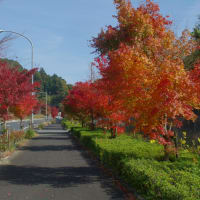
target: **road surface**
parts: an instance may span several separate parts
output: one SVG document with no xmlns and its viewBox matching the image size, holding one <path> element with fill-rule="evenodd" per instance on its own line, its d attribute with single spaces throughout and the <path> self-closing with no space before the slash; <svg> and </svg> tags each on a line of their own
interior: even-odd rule
<svg viewBox="0 0 200 200">
<path fill-rule="evenodd" d="M 120 200 L 125 199 L 123 193 L 117 188 L 113 184 L 111 179 L 105 176 L 101 170 L 96 165 L 87 155 L 73 140 L 61 127 L 59 124 L 49 125 L 45 130 L 40 131 L 39 137 L 34 138 L 25 146 L 15 153 L 9 159 L 1 161 L 0 168 L 0 199 L 3 200 L 112 200 Z"/>
</svg>

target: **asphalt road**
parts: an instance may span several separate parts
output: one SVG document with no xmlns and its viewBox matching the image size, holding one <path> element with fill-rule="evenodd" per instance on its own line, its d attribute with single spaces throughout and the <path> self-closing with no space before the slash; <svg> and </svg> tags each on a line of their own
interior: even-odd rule
<svg viewBox="0 0 200 200">
<path fill-rule="evenodd" d="M 112 199 L 119 200 L 125 199 L 122 192 L 114 186 L 111 179 L 105 176 L 101 170 L 97 166 L 88 156 L 73 140 L 58 124 L 47 126 L 46 130 L 40 131 L 39 136 L 33 139 L 25 146 L 15 153 L 8 159 L 1 161 L 0 166 L 0 199 L 3 200 L 108 200 Z"/>
</svg>

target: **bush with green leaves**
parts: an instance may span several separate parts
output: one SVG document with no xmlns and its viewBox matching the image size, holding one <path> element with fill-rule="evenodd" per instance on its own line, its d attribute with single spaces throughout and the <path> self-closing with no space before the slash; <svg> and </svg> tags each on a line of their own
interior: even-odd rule
<svg viewBox="0 0 200 200">
<path fill-rule="evenodd" d="M 65 119 L 63 121 L 62 119 L 61 125 L 62 125 L 64 129 L 68 129 L 69 130 L 74 127 L 78 127 L 76 128 L 81 127 L 80 123 L 73 121 L 69 121 Z"/>
<path fill-rule="evenodd" d="M 39 124 L 38 127 L 38 129 L 43 129 L 44 128 L 44 124 Z"/>
<path fill-rule="evenodd" d="M 26 139 L 30 139 L 34 137 L 35 135 L 35 133 L 33 129 L 28 129 L 26 132 L 25 137 Z"/>
<path fill-rule="evenodd" d="M 129 185 L 136 189 L 139 194 L 147 200 L 200 200 L 200 158 L 198 154 L 195 154 L 185 150 L 180 150 L 180 154 L 179 158 L 173 161 L 163 161 L 164 153 L 163 146 L 156 143 L 151 143 L 140 138 L 134 138 L 125 134 L 118 137 L 116 139 L 112 139 L 100 129 L 91 132 L 88 128 L 75 127 L 71 126 L 74 135 L 79 138 L 80 142 L 94 153 L 104 165 L 112 170 L 114 174 L 120 177 Z"/>
</svg>

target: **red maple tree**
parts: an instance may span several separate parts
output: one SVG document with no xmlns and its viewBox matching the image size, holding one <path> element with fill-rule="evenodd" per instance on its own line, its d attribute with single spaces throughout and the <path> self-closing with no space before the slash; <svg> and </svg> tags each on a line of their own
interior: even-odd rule
<svg viewBox="0 0 200 200">
<path fill-rule="evenodd" d="M 54 118 L 57 116 L 59 111 L 57 107 L 53 106 L 52 108 L 51 106 L 51 116 Z"/>
<path fill-rule="evenodd" d="M 0 117 L 4 122 L 9 119 L 9 109 L 11 108 L 17 104 L 33 92 L 38 85 L 39 84 L 35 82 L 33 85 L 31 82 L 32 75 L 34 74 L 37 69 L 33 69 L 29 71 L 27 70 L 20 71 L 17 67 L 15 68 L 11 68 L 8 63 L 1 61 L 0 62 Z"/>
<path fill-rule="evenodd" d="M 32 111 L 37 104 L 37 99 L 33 96 L 29 94 L 30 95 L 28 95 L 23 98 L 17 103 L 13 106 L 12 106 L 10 110 L 13 112 L 16 117 L 20 119 L 20 126 L 22 129 L 23 125 L 22 122 L 25 117 L 29 116 L 32 112 Z"/>
</svg>

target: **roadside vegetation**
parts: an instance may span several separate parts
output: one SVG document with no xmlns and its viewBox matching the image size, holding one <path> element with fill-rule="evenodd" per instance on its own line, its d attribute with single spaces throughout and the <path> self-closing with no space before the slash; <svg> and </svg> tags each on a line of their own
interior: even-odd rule
<svg viewBox="0 0 200 200">
<path fill-rule="evenodd" d="M 23 146 L 23 142 L 25 142 L 30 139 L 37 136 L 36 130 L 32 129 L 33 128 L 29 128 L 25 130 L 24 129 L 15 131 L 11 130 L 4 129 L 4 134 L 3 132 L 0 136 L 0 159 L 6 155 L 13 152 L 16 148 L 22 144 Z M 38 129 L 40 130 L 44 128 L 50 124 L 55 122 L 56 121 L 52 120 L 51 121 L 40 123 L 37 128 Z"/>
<path fill-rule="evenodd" d="M 7 132 L 1 135 L 0 136 L 0 158 L 3 157 L 9 153 L 7 152 L 12 152 L 26 139 L 30 139 L 36 136 L 36 132 L 32 129 L 27 129 L 26 131 L 22 130 L 15 131 L 11 131 L 10 133 Z"/>
<path fill-rule="evenodd" d="M 200 199 L 200 137 L 199 133 L 200 101 L 200 22 L 195 26 L 193 32 L 185 29 L 178 38 L 172 28 L 173 21 L 167 16 L 163 16 L 160 12 L 159 5 L 151 0 L 146 0 L 136 8 L 127 0 L 114 0 L 117 14 L 113 17 L 117 20 L 116 26 L 109 25 L 90 41 L 92 47 L 97 56 L 91 64 L 91 75 L 88 81 L 76 83 L 69 92 L 63 102 L 63 109 L 68 120 L 80 122 L 79 126 L 63 121 L 63 125 L 72 130 L 73 134 L 79 139 L 81 143 L 95 153 L 104 165 L 108 167 L 147 199 L 182 200 L 193 200 Z M 98 77 L 94 72 L 98 71 Z"/>
<path fill-rule="evenodd" d="M 33 126 L 30 119 L 33 111 L 34 118 L 47 117 L 51 115 L 54 119 L 58 114 L 58 101 L 55 102 L 53 106 L 48 105 L 48 99 L 43 98 L 44 94 L 43 90 L 47 90 L 46 86 L 47 87 L 52 88 L 47 82 L 40 82 L 44 77 L 39 75 L 42 74 L 47 77 L 48 81 L 51 78 L 42 69 L 39 73 L 36 68 L 29 70 L 25 69 L 17 62 L 12 60 L 0 58 L 0 118 L 1 125 L 0 136 L 0 152 L 8 151 L 14 148 L 18 143 L 25 138 L 31 139 L 34 135 Z M 50 81 L 53 85 L 53 81 L 63 91 L 62 95 L 66 95 L 67 88 L 66 83 L 63 79 L 54 75 L 54 78 Z M 20 130 L 16 131 L 8 130 L 7 124 L 8 120 L 16 119 L 20 120 Z M 24 125 L 23 121 L 29 118 L 30 122 L 28 131 L 24 131 Z M 3 44 L 11 38 L 7 36 L 3 41 Z M 3 50 L 2 46 L 2 42 L 0 39 L 0 50 Z M 42 123 L 39 128 L 43 128 L 46 124 Z M 32 84 L 32 77 L 38 80 L 34 80 Z M 41 89 L 43 96 L 37 94 L 41 94 Z"/>
<path fill-rule="evenodd" d="M 170 152 L 173 149 L 177 159 L 179 156 L 179 145 L 191 145 L 195 146 L 199 145 L 199 139 L 197 135 L 191 140 L 183 141 L 185 137 L 189 138 L 190 132 L 188 124 L 198 122 L 200 103 L 200 62 L 199 57 L 193 55 L 194 52 L 199 52 L 199 26 L 197 25 L 192 33 L 187 30 L 183 30 L 181 37 L 176 37 L 171 27 L 172 22 L 168 16 L 164 17 L 160 12 L 159 6 L 151 0 L 141 4 L 138 8 L 134 8 L 130 1 L 122 0 L 115 0 L 114 2 L 117 12 L 116 18 L 119 23 L 114 27 L 109 25 L 99 33 L 97 37 L 93 37 L 91 41 L 91 45 L 95 50 L 97 56 L 92 64 L 99 72 L 99 77 L 95 79 L 94 70 L 91 70 L 91 75 L 90 80 L 83 82 L 77 82 L 71 89 L 63 102 L 63 110 L 68 118 L 79 120 L 83 126 L 89 126 L 91 130 L 98 126 L 111 131 L 111 137 L 115 138 L 118 133 L 123 133 L 127 127 L 132 127 L 131 131 L 135 134 L 140 133 L 146 138 L 163 145 L 165 156 L 165 160 L 169 160 Z"/>
<path fill-rule="evenodd" d="M 82 144 L 95 154 L 96 157 L 99 158 L 102 164 L 113 172 L 116 176 L 121 178 L 124 182 L 133 188 L 143 197 L 147 200 L 165 199 L 166 200 L 179 200 L 181 199 L 194 200 L 200 199 L 200 159 L 199 154 L 200 152 L 196 153 L 191 149 L 179 148 L 179 157 L 177 160 L 174 153 L 170 154 L 170 160 L 164 162 L 164 147 L 156 142 L 152 144 L 152 142 L 143 139 L 142 135 L 138 134 L 134 136 L 133 135 L 121 134 L 115 139 L 111 139 L 110 134 L 111 133 L 105 132 L 101 129 L 92 130 L 86 127 L 82 128 L 80 124 L 69 122 L 71 121 L 65 121 L 66 128 L 71 129 L 74 136 L 78 138 L 81 144 Z"/>
</svg>

